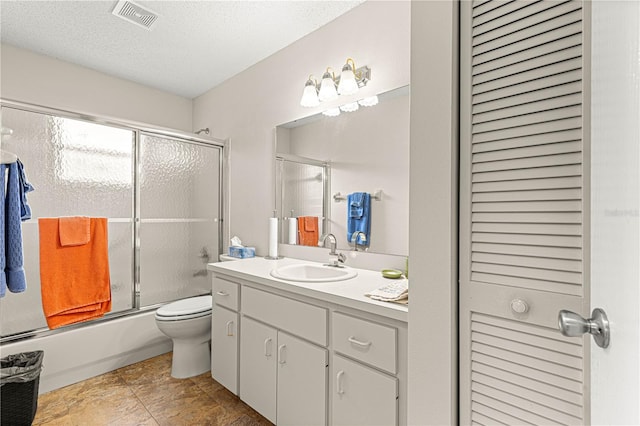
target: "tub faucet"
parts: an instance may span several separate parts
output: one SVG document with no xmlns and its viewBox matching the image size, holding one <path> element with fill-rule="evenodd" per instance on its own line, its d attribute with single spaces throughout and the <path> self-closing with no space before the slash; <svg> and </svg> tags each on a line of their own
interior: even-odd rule
<svg viewBox="0 0 640 426">
<path fill-rule="evenodd" d="M 333 260 L 334 261 L 326 266 L 340 267 L 344 266 L 340 265 L 346 261 L 346 256 L 342 253 L 336 252 L 337 242 L 336 238 L 333 234 L 329 233 L 330 234 L 326 234 L 322 241 L 323 247 L 326 247 L 326 240 L 329 239 L 330 247 L 330 251 L 329 255 L 337 258 Z"/>
<path fill-rule="evenodd" d="M 357 231 L 352 234 L 351 241 L 354 245 L 354 250 L 358 252 L 358 236 L 361 236 L 360 240 L 360 244 L 363 248 L 363 252 L 367 250 L 366 244 L 367 240 L 366 235 L 363 231 Z"/>
</svg>

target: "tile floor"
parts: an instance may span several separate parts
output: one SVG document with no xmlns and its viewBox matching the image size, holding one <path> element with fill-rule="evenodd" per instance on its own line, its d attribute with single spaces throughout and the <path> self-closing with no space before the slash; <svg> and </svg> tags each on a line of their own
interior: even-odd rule
<svg viewBox="0 0 640 426">
<path fill-rule="evenodd" d="M 171 352 L 39 396 L 37 413 L 33 425 L 51 425 L 87 426 L 110 425 L 124 426 L 131 425 L 204 425 L 257 426 L 272 424 L 211 378 L 210 372 L 192 378 L 179 380 L 170 377 L 171 361 Z"/>
</svg>

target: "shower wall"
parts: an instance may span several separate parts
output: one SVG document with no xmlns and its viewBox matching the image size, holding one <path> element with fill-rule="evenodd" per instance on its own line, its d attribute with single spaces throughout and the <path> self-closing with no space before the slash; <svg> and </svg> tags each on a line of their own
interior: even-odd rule
<svg viewBox="0 0 640 426">
<path fill-rule="evenodd" d="M 205 270 L 206 262 L 218 259 L 218 232 L 221 147 L 180 138 L 143 132 L 124 126 L 104 125 L 81 120 L 2 106 L 2 124 L 14 130 L 14 134 L 3 142 L 3 149 L 16 153 L 23 163 L 28 179 L 36 189 L 27 195 L 32 211 L 32 219 L 23 223 L 23 247 L 27 280 L 27 292 L 15 294 L 9 293 L 0 300 L 0 334 L 4 337 L 47 329 L 42 309 L 39 264 L 39 241 L 37 219 L 41 217 L 77 216 L 99 216 L 108 218 L 109 247 L 112 299 L 112 316 L 133 314 L 161 303 L 210 292 L 210 283 Z"/>
</svg>

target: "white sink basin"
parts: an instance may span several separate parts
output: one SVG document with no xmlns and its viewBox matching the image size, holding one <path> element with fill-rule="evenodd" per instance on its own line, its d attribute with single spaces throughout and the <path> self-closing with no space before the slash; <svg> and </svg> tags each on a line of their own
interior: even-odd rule
<svg viewBox="0 0 640 426">
<path fill-rule="evenodd" d="M 285 280 L 303 282 L 329 282 L 345 280 L 353 278 L 357 276 L 357 271 L 353 269 L 344 267 L 344 268 L 313 264 L 297 264 L 280 267 L 272 270 L 270 273 L 273 277 Z"/>
</svg>

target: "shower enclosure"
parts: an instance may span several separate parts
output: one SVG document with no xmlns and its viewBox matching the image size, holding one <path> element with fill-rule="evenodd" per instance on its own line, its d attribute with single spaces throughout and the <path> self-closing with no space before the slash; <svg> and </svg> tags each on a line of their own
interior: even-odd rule
<svg viewBox="0 0 640 426">
<path fill-rule="evenodd" d="M 175 133 L 143 128 L 134 125 L 93 120 L 73 114 L 9 102 L 2 102 L 2 126 L 12 128 L 13 136 L 2 139 L 2 149 L 15 153 L 24 165 L 27 178 L 36 190 L 27 195 L 33 218 L 22 223 L 24 260 L 27 282 L 27 292 L 14 294 L 9 292 L 0 301 L 0 332 L 3 342 L 48 332 L 42 309 L 40 281 L 38 217 L 83 216 L 108 217 L 109 254 L 112 300 L 112 311 L 103 318 L 93 321 L 103 321 L 152 309 L 163 303 L 187 297 L 210 293 L 211 286 L 206 270 L 206 264 L 217 260 L 220 251 L 221 205 L 222 141 L 212 141 Z M 62 328 L 79 327 L 87 323 Z"/>
</svg>

